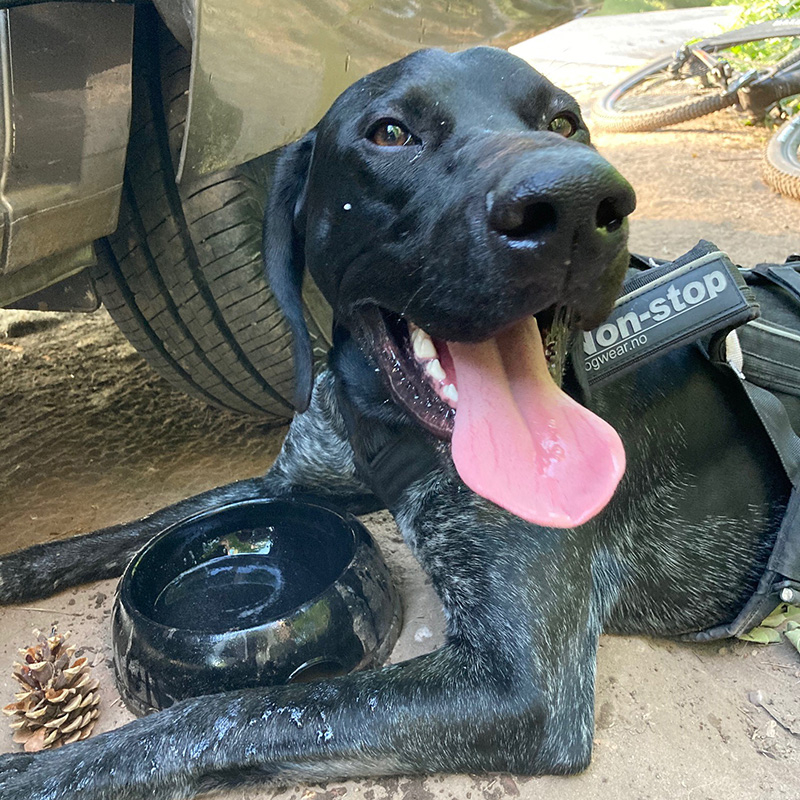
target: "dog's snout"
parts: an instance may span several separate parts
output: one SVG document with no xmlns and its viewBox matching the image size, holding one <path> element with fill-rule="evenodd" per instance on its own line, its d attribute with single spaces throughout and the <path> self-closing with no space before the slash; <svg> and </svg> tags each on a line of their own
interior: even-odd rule
<svg viewBox="0 0 800 800">
<path fill-rule="evenodd" d="M 596 246 L 605 239 L 611 239 L 610 244 L 615 244 L 625 219 L 635 208 L 635 196 L 630 186 L 610 164 L 590 149 L 581 152 L 574 148 L 555 148 L 524 159 L 500 179 L 498 186 L 487 194 L 488 223 L 497 232 L 513 241 L 544 244 L 549 240 L 569 241 L 578 246 Z"/>
</svg>

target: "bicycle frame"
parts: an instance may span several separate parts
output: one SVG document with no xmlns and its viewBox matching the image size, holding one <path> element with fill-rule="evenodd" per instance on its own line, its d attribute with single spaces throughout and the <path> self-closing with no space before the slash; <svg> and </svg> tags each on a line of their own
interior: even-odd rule
<svg viewBox="0 0 800 800">
<path fill-rule="evenodd" d="M 668 69 L 671 78 L 679 80 L 682 70 L 688 67 L 691 71 L 694 59 L 702 65 L 703 70 L 695 76 L 700 79 L 704 86 L 716 86 L 727 94 L 736 95 L 739 108 L 754 118 L 761 118 L 769 111 L 770 107 L 783 98 L 800 92 L 800 46 L 769 69 L 751 69 L 739 75 L 725 58 L 717 58 L 714 53 L 704 48 L 702 44 L 685 44 L 677 50 Z"/>
<path fill-rule="evenodd" d="M 717 85 L 726 92 L 728 88 L 728 82 L 731 76 L 731 66 L 725 59 L 718 59 L 699 44 L 684 44 L 677 50 L 669 67 L 670 78 L 678 80 L 682 69 L 688 65 L 691 70 L 691 61 L 695 59 L 706 68 L 698 76 L 705 85 Z"/>
</svg>

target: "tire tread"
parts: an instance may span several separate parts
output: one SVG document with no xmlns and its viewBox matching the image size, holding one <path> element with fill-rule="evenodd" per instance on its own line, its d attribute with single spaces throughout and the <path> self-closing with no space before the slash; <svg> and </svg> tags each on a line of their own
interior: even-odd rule
<svg viewBox="0 0 800 800">
<path fill-rule="evenodd" d="M 189 55 L 160 33 L 160 70 L 142 53 L 134 75 L 134 107 L 124 188 L 118 230 L 108 238 L 108 248 L 93 274 L 104 304 L 128 338 L 159 373 L 180 389 L 228 410 L 260 416 L 269 422 L 281 422 L 292 414 L 293 370 L 289 353 L 290 333 L 266 283 L 260 250 L 262 214 L 273 159 L 265 157 L 179 188 L 174 180 L 188 101 Z"/>
</svg>

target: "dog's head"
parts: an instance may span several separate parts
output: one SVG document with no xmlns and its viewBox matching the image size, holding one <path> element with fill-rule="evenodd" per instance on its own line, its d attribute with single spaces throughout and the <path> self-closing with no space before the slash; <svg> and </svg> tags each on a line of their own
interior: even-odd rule
<svg viewBox="0 0 800 800">
<path fill-rule="evenodd" d="M 265 258 L 272 287 L 293 329 L 298 411 L 307 407 L 311 389 L 311 349 L 301 307 L 302 272 L 306 267 L 334 311 L 336 323 L 347 328 L 383 372 L 396 400 L 421 424 L 444 439 L 451 435 L 462 374 L 457 367 L 460 344 L 498 341 L 522 321 L 535 316 L 543 335 L 551 372 L 561 373 L 567 328 L 596 326 L 609 313 L 627 266 L 627 220 L 636 203 L 631 187 L 592 147 L 576 101 L 515 56 L 493 48 L 478 48 L 454 54 L 434 50 L 420 51 L 363 78 L 343 93 L 312 132 L 288 149 L 278 165 L 265 223 Z"/>
</svg>

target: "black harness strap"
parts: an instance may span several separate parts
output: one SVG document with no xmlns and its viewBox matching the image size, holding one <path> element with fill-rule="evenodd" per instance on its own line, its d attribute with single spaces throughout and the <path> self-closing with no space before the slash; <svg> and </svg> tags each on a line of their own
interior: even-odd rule
<svg viewBox="0 0 800 800">
<path fill-rule="evenodd" d="M 393 512 L 404 491 L 413 483 L 425 477 L 439 467 L 439 459 L 437 443 L 432 434 L 415 425 L 401 426 L 363 419 L 339 386 L 339 408 L 353 448 L 356 471 L 359 478 L 381 502 L 385 508 Z"/>
<path fill-rule="evenodd" d="M 367 459 L 367 467 L 365 474 L 373 492 L 390 510 L 394 509 L 403 492 L 413 483 L 436 469 L 438 465 L 437 451 L 430 437 L 415 429 L 407 428 L 397 434 Z"/>
<path fill-rule="evenodd" d="M 728 331 L 758 316 L 759 308 L 752 291 L 732 261 L 711 242 L 701 240 L 692 250 L 674 261 L 641 270 L 641 259 L 634 258 L 620 294 L 609 317 L 597 329 L 583 333 L 584 356 L 583 365 L 587 382 L 592 387 L 611 381 L 670 350 L 722 331 Z"/>
<path fill-rule="evenodd" d="M 784 467 L 792 486 L 789 501 L 767 566 L 754 593 L 734 620 L 730 623 L 680 637 L 685 640 L 706 641 L 737 636 L 750 630 L 768 616 L 782 602 L 781 591 L 787 589 L 800 590 L 800 438 L 793 431 L 785 408 L 773 394 L 743 379 L 742 384 Z"/>
<path fill-rule="evenodd" d="M 785 470 L 792 487 L 787 507 L 766 569 L 755 592 L 740 613 L 732 622 L 697 633 L 684 635 L 682 640 L 705 641 L 736 636 L 756 627 L 784 598 L 781 593 L 787 589 L 800 591 L 800 436 L 794 431 L 785 407 L 777 397 L 769 391 L 749 381 L 740 375 L 742 385 L 772 444 Z M 800 303 L 800 274 L 791 266 L 760 265 L 752 271 L 786 290 Z"/>
<path fill-rule="evenodd" d="M 800 275 L 795 268 L 788 264 L 780 266 L 760 264 L 752 268 L 751 272 L 757 274 L 783 288 L 800 300 Z"/>
</svg>

